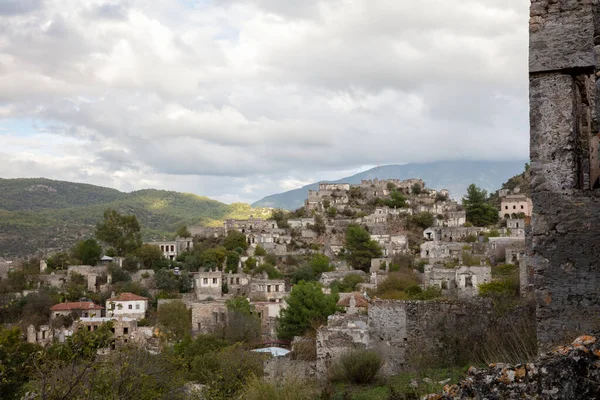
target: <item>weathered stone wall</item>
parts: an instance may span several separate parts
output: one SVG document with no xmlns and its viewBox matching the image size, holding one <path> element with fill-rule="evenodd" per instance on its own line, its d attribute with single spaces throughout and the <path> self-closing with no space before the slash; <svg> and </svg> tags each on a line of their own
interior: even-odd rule
<svg viewBox="0 0 600 400">
<path fill-rule="evenodd" d="M 424 353 L 432 353 L 439 349 L 442 338 L 446 335 L 454 335 L 458 332 L 484 332 L 489 323 L 491 315 L 491 303 L 486 300 L 474 300 L 468 301 L 410 301 L 376 300 L 371 303 L 368 311 L 369 339 L 368 347 L 375 349 L 385 358 L 386 362 L 384 369 L 386 373 L 397 373 L 409 367 L 411 362 Z"/>
<path fill-rule="evenodd" d="M 598 149 L 600 140 L 597 113 L 598 104 L 597 63 L 600 39 L 599 7 L 596 0 L 531 0 L 529 69 L 530 73 L 531 183 L 534 212 L 533 217 L 532 258 L 537 301 L 538 337 L 541 352 L 577 333 L 599 327 L 600 310 L 600 269 L 597 264 L 600 259 L 600 192 L 600 167 Z"/>
<path fill-rule="evenodd" d="M 288 380 L 295 381 L 306 381 L 314 379 L 316 376 L 316 362 L 312 361 L 293 360 L 283 357 L 276 357 L 268 359 L 264 363 L 264 379 L 271 383 L 277 383 Z"/>
</svg>

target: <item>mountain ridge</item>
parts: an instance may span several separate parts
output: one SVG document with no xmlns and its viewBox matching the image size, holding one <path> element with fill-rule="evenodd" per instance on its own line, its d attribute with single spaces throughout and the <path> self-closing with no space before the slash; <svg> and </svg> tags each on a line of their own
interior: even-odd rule
<svg viewBox="0 0 600 400">
<path fill-rule="evenodd" d="M 76 242 L 91 235 L 97 222 L 101 219 L 105 209 L 113 208 L 122 213 L 136 215 L 141 225 L 144 240 L 157 239 L 171 236 L 182 225 L 200 224 L 214 226 L 229 218 L 247 218 L 251 215 L 267 217 L 269 210 L 256 209 L 247 204 L 235 203 L 228 205 L 196 194 L 154 189 L 144 189 L 126 193 L 110 188 L 81 183 L 38 178 L 0 179 L 0 257 L 21 257 L 39 253 L 62 250 L 71 246 Z"/>
<path fill-rule="evenodd" d="M 521 173 L 527 160 L 519 160 L 517 161 L 445 161 L 429 163 L 414 163 L 399 165 L 389 165 L 377 167 L 343 178 L 325 182 L 358 184 L 364 179 L 400 179 L 419 178 L 424 180 L 427 186 L 433 189 L 448 189 L 452 197 L 458 199 L 466 192 L 467 186 L 473 183 L 491 193 L 499 188 L 511 177 Z M 267 196 L 256 202 L 252 203 L 252 207 L 267 207 L 293 210 L 302 206 L 310 190 L 317 190 L 319 181 L 300 188 Z"/>
</svg>

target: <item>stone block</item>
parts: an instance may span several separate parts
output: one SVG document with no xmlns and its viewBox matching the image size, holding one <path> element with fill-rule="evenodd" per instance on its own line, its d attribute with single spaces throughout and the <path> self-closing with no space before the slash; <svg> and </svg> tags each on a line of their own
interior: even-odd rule
<svg viewBox="0 0 600 400">
<path fill-rule="evenodd" d="M 580 68 L 594 68 L 595 64 L 594 51 L 594 19 L 591 0 L 563 0 L 555 7 L 550 7 L 547 1 L 532 1 L 531 7 L 529 68 L 531 73 L 535 73 Z"/>
<path fill-rule="evenodd" d="M 533 190 L 558 192 L 568 189 L 573 189 L 577 187 L 578 178 L 577 173 L 578 168 L 575 154 L 577 136 L 576 121 L 574 99 L 575 91 L 573 78 L 569 75 L 556 73 L 556 74 L 535 75 L 530 78 L 530 109 L 531 143 L 530 149 L 532 162 L 531 167 L 532 186 Z"/>
</svg>

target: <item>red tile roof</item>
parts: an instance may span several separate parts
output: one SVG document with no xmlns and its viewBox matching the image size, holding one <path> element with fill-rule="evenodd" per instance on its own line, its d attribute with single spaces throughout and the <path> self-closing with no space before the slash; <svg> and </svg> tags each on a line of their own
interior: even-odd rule
<svg viewBox="0 0 600 400">
<path fill-rule="evenodd" d="M 148 298 L 136 295 L 132 293 L 128 292 L 124 292 L 115 297 L 110 298 L 106 301 L 133 301 L 144 300 L 148 300 Z"/>
<path fill-rule="evenodd" d="M 357 292 L 353 292 L 352 294 L 338 301 L 337 305 L 345 307 L 349 307 L 350 303 L 350 298 L 353 297 L 355 298 L 355 307 L 363 308 L 367 308 L 368 306 L 368 301 L 361 293 Z"/>
<path fill-rule="evenodd" d="M 49 309 L 52 311 L 61 311 L 82 310 L 99 310 L 104 309 L 104 307 L 97 305 L 92 302 L 65 302 L 67 303 L 62 303 L 54 305 Z"/>
</svg>

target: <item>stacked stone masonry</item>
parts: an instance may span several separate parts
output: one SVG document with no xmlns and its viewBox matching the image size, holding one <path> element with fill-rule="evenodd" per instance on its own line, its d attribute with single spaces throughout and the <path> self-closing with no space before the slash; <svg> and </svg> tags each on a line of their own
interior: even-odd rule
<svg viewBox="0 0 600 400">
<path fill-rule="evenodd" d="M 531 183 L 533 205 L 532 250 L 531 262 L 534 270 L 534 283 L 538 306 L 538 340 L 542 351 L 577 333 L 599 327 L 600 310 L 600 269 L 597 264 L 600 259 L 600 191 L 600 163 L 599 158 L 600 128 L 598 119 L 600 71 L 598 67 L 600 44 L 600 7 L 596 0 L 532 0 L 530 17 L 530 55 L 529 59 L 530 79 Z"/>
</svg>

